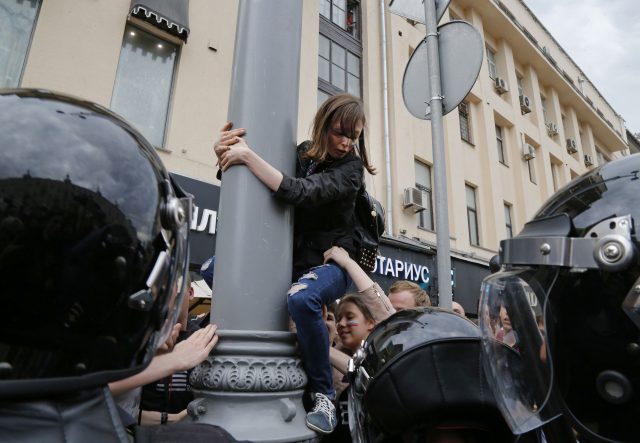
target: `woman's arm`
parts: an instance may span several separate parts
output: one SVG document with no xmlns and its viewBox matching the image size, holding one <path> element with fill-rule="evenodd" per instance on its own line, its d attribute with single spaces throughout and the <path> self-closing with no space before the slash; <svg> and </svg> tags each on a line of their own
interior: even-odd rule
<svg viewBox="0 0 640 443">
<path fill-rule="evenodd" d="M 333 367 L 340 372 L 345 375 L 347 374 L 348 363 L 351 357 L 334 347 L 330 347 L 330 362 Z"/>
<path fill-rule="evenodd" d="M 360 296 L 369 308 L 376 324 L 387 318 L 396 312 L 385 293 L 354 260 L 350 258 L 347 251 L 340 247 L 334 246 L 324 253 L 324 262 L 333 261 L 344 269 L 348 273 L 359 292 Z"/>
<path fill-rule="evenodd" d="M 352 280 L 358 291 L 363 291 L 370 287 L 375 283 L 373 281 L 369 276 L 353 259 L 351 259 L 347 251 L 342 248 L 334 245 L 332 248 L 324 252 L 324 262 L 325 264 L 330 261 L 334 262 L 344 269 L 348 273 Z"/>
<path fill-rule="evenodd" d="M 273 192 L 277 191 L 283 179 L 283 174 L 263 159 L 251 149 L 243 138 L 236 136 L 232 138 L 226 138 L 219 140 L 226 144 L 220 144 L 216 143 L 216 154 L 220 153 L 219 158 L 219 163 L 223 172 L 233 165 L 242 164 L 246 165 L 253 174 L 266 186 Z"/>
<path fill-rule="evenodd" d="M 361 160 L 355 156 L 343 161 L 337 166 L 328 168 L 319 173 L 315 173 L 303 178 L 285 176 L 275 196 L 289 204 L 301 207 L 313 207 L 343 199 L 351 196 L 355 197 L 363 182 L 363 168 Z"/>
</svg>

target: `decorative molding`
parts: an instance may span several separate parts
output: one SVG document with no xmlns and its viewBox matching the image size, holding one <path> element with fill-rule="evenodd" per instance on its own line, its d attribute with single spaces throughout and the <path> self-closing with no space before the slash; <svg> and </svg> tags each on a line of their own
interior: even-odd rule
<svg viewBox="0 0 640 443">
<path fill-rule="evenodd" d="M 262 392 L 273 392 L 303 389 L 307 382 L 307 376 L 303 370 L 299 359 L 289 358 L 263 358 L 247 357 L 218 356 L 210 357 L 193 370 L 190 377 L 190 383 L 194 389 L 207 389 L 219 391 Z"/>
</svg>

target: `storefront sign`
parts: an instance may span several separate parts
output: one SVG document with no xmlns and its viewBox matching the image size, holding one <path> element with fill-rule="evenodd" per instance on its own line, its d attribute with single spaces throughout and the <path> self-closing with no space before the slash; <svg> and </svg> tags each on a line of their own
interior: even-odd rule
<svg viewBox="0 0 640 443">
<path fill-rule="evenodd" d="M 187 192 L 194 195 L 194 207 L 190 229 L 190 260 L 192 264 L 199 265 L 212 256 L 215 252 L 215 246 L 217 227 L 217 211 L 219 203 L 220 193 L 220 187 L 213 184 L 183 176 L 172 172 L 171 174 L 175 181 Z"/>
<path fill-rule="evenodd" d="M 420 284 L 421 283 L 427 287 L 430 285 L 431 277 L 429 267 L 423 264 L 417 264 L 406 260 L 396 259 L 378 255 L 376 262 L 375 267 L 373 272 L 378 274 L 392 277 L 403 280 L 413 281 Z"/>
</svg>

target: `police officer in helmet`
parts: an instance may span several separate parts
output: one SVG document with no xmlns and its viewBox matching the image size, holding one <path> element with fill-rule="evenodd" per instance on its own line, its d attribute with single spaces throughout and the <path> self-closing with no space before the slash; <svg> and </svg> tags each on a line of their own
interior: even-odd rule
<svg viewBox="0 0 640 443">
<path fill-rule="evenodd" d="M 500 413 L 482 370 L 480 360 L 481 332 L 471 321 L 450 311 L 432 307 L 403 310 L 390 317 L 375 328 L 350 362 L 349 423 L 354 442 L 469 443 L 488 443 L 537 442 L 535 433 L 520 439 L 513 435 Z"/>
<path fill-rule="evenodd" d="M 0 92 L 0 307 L 0 441 L 24 442 L 75 441 L 109 442 L 128 441 L 106 383 L 138 373 L 150 362 L 159 344 L 165 341 L 175 322 L 184 292 L 185 275 L 188 269 L 188 233 L 192 199 L 175 186 L 151 145 L 134 129 L 106 108 L 74 98 L 36 90 L 5 90 Z"/>
<path fill-rule="evenodd" d="M 640 416 L 640 267 L 638 251 L 640 244 L 640 154 L 604 164 L 573 181 L 550 198 L 516 237 L 501 242 L 500 255 L 501 271 L 486 278 L 483 284 L 479 317 L 483 336 L 483 360 L 503 414 L 514 433 L 520 434 L 536 428 L 552 426 L 566 428 L 559 439 L 546 432 L 548 441 L 640 442 L 637 420 Z M 516 352 L 506 355 L 494 339 L 495 331 L 489 314 L 498 302 L 505 309 L 517 339 L 513 347 Z"/>
</svg>

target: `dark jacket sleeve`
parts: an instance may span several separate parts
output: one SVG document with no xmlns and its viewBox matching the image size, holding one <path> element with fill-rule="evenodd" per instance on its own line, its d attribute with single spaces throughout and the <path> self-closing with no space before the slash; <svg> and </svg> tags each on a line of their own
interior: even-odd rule
<svg viewBox="0 0 640 443">
<path fill-rule="evenodd" d="M 361 187 L 363 176 L 363 168 L 361 160 L 354 156 L 338 166 L 311 175 L 305 178 L 296 178 L 285 175 L 279 187 L 273 196 L 293 205 L 303 207 L 314 207 L 355 195 Z"/>
</svg>

